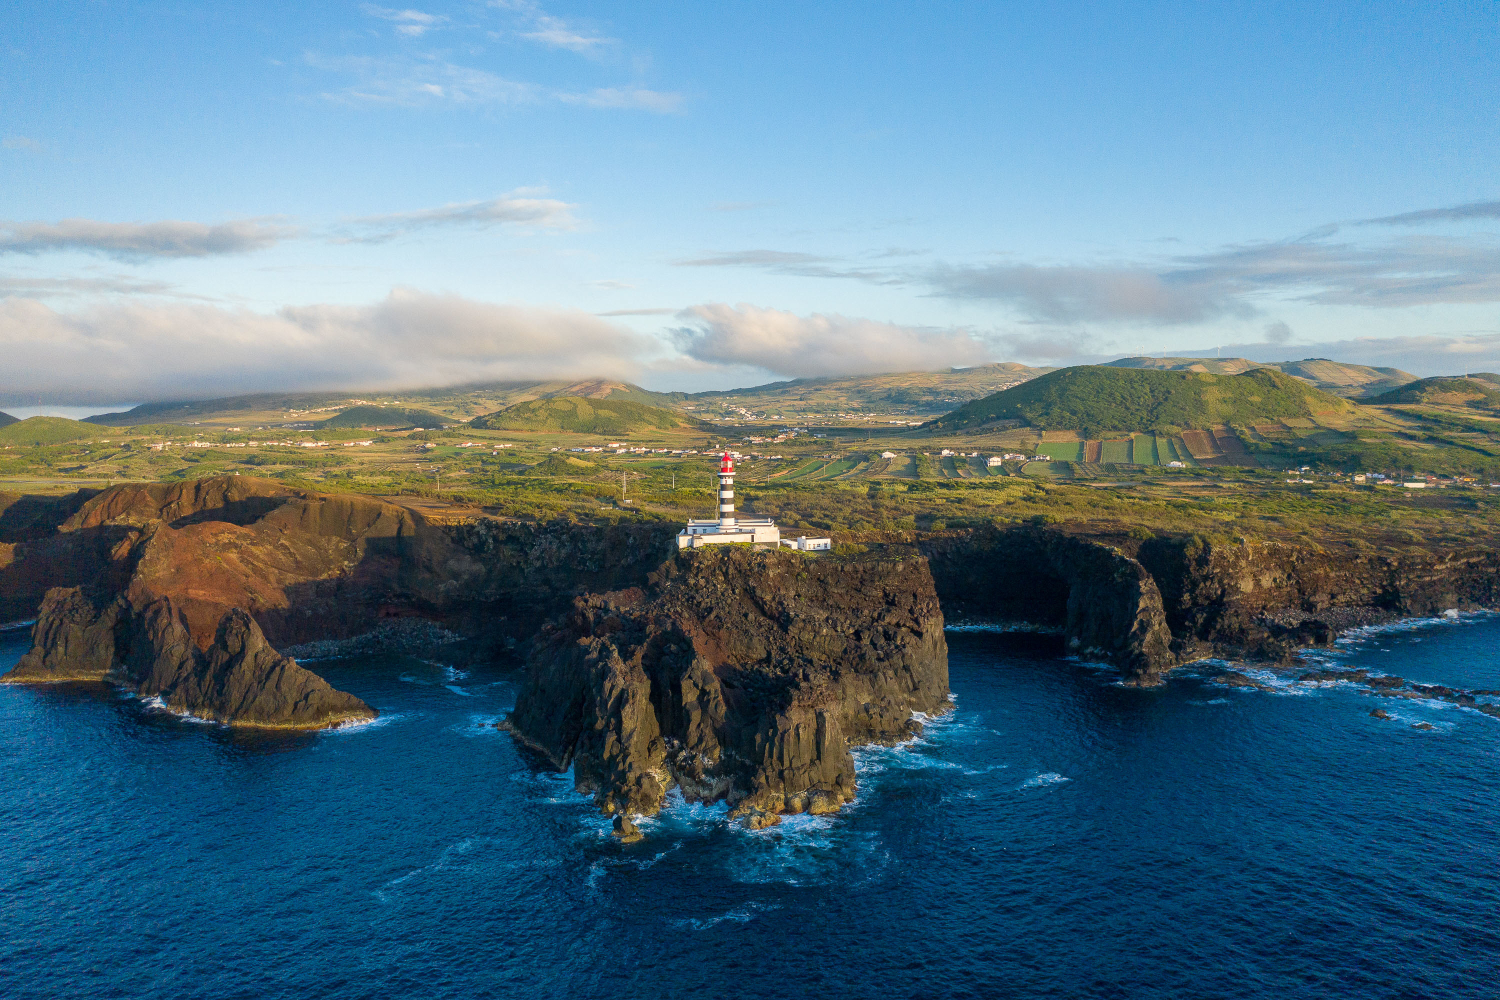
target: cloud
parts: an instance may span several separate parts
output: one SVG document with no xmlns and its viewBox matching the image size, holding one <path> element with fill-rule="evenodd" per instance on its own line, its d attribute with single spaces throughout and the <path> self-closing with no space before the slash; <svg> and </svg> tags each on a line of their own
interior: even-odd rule
<svg viewBox="0 0 1500 1000">
<path fill-rule="evenodd" d="M 418 37 L 447 20 L 444 16 L 431 14 L 411 9 L 400 10 L 385 8 L 366 3 L 361 8 L 365 14 L 396 23 L 396 32 L 411 37 Z"/>
<path fill-rule="evenodd" d="M 571 229 L 577 224 L 571 212 L 577 205 L 554 199 L 533 197 L 545 191 L 537 189 L 521 189 L 493 199 L 449 204 L 436 208 L 350 219 L 343 230 L 349 234 L 337 238 L 342 242 L 379 243 L 422 229 L 453 227 L 486 228 L 499 225 L 516 225 L 555 229 Z"/>
<path fill-rule="evenodd" d="M 840 258 L 797 252 L 766 250 L 748 250 L 713 254 L 706 256 L 673 261 L 673 265 L 687 267 L 739 267 L 759 269 L 775 274 L 804 277 L 854 279 L 876 284 L 902 284 L 906 279 L 891 272 L 868 268 L 835 266 L 841 263 Z"/>
<path fill-rule="evenodd" d="M 183 221 L 165 221 L 145 223 L 114 223 L 76 218 L 53 223 L 29 222 L 0 222 L 0 254 L 35 254 L 71 250 L 98 253 L 121 260 L 135 261 L 152 258 L 187 258 L 217 256 L 244 253 L 269 247 L 295 234 L 294 228 L 259 220 L 240 220 L 214 225 Z"/>
<path fill-rule="evenodd" d="M 1414 211 L 1383 217 L 1361 220 L 1358 225 L 1417 225 L 1433 222 L 1459 222 L 1463 221 L 1500 219 L 1500 201 L 1470 203 L 1449 207 Z"/>
<path fill-rule="evenodd" d="M 507 79 L 488 71 L 459 65 L 435 56 L 361 56 L 327 57 L 310 51 L 303 56 L 304 63 L 317 69 L 352 77 L 355 82 L 340 90 L 323 92 L 323 99 L 349 105 L 381 105 L 412 108 L 446 105 L 459 107 L 505 105 L 520 106 L 558 104 L 603 109 L 640 110 L 664 114 L 679 112 L 684 99 L 681 94 L 638 88 L 598 88 L 581 92 Z"/>
<path fill-rule="evenodd" d="M 662 308 L 642 308 L 613 310 L 594 314 L 603 317 L 671 315 L 680 312 L 677 307 L 664 307 Z"/>
<path fill-rule="evenodd" d="M 601 47 L 615 44 L 617 40 L 589 32 L 574 26 L 562 19 L 546 14 L 534 0 L 491 0 L 490 6 L 517 13 L 526 28 L 516 33 L 521 37 L 549 47 L 563 49 L 584 54 L 590 54 Z"/>
<path fill-rule="evenodd" d="M 455 296 L 398 289 L 376 304 L 360 306 L 317 305 L 285 308 L 270 314 L 204 305 L 150 305 L 128 301 L 65 314 L 29 298 L 0 299 L 0 385 L 19 395 L 93 401 L 203 397 L 261 390 L 307 388 L 393 388 L 499 379 L 603 376 L 632 377 L 645 359 L 661 351 L 661 343 L 582 311 L 484 303 Z"/>
<path fill-rule="evenodd" d="M 0 298 L 19 296 L 35 298 L 49 298 L 115 294 L 158 295 L 174 293 L 175 285 L 123 276 L 80 278 L 58 278 L 15 276 L 0 276 Z"/>
<path fill-rule="evenodd" d="M 921 275 L 935 294 L 947 298 L 989 300 L 1006 303 L 1030 321 L 1068 324 L 1083 321 L 1114 321 L 1176 324 L 1198 322 L 1247 309 L 1212 283 L 1191 274 L 1154 273 L 1142 268 L 1018 265 L 955 266 L 938 264 Z"/>
<path fill-rule="evenodd" d="M 1278 345 L 1285 344 L 1292 339 L 1292 331 L 1288 324 L 1282 321 L 1276 321 L 1266 325 L 1264 330 L 1265 340 L 1268 344 L 1274 344 Z"/>
<path fill-rule="evenodd" d="M 41 143 L 35 139 L 23 136 L 9 136 L 0 141 L 0 147 L 9 150 L 32 152 L 40 152 L 43 148 Z"/>
<path fill-rule="evenodd" d="M 635 288 L 635 285 L 615 279 L 601 279 L 587 283 L 592 287 L 607 290 L 627 290 Z"/>
<path fill-rule="evenodd" d="M 994 347 L 968 330 L 908 326 L 834 314 L 797 315 L 791 312 L 748 305 L 706 304 L 683 310 L 677 317 L 688 325 L 673 331 L 677 344 L 690 358 L 713 364 L 757 366 L 778 374 L 795 377 L 937 369 L 948 366 L 980 363 L 993 359 Z"/>
</svg>

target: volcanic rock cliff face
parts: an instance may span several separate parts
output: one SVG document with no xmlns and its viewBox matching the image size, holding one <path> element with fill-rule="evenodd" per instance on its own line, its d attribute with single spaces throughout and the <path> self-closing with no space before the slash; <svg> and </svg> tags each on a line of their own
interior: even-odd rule
<svg viewBox="0 0 1500 1000">
<path fill-rule="evenodd" d="M 545 629 L 534 644 L 509 728 L 561 768 L 573 765 L 578 789 L 591 792 L 607 814 L 655 813 L 674 784 L 692 801 L 729 800 L 734 812 L 762 825 L 785 812 L 833 812 L 856 793 L 851 745 L 898 742 L 922 731 L 912 713 L 936 714 L 948 708 L 947 656 L 942 617 L 925 558 L 919 556 L 861 561 L 773 552 L 705 550 L 683 553 L 654 574 L 647 587 L 579 598 L 563 624 Z"/>
<path fill-rule="evenodd" d="M 1210 655 L 1259 658 L 1285 658 L 1302 645 L 1326 644 L 1347 627 L 1401 617 L 1438 615 L 1450 609 L 1469 610 L 1500 605 L 1500 553 L 1488 548 L 1454 549 L 1408 548 L 1359 552 L 1277 542 L 1190 537 L 1150 540 L 1140 546 L 1139 559 L 1157 581 L 1178 654 L 1187 658 Z"/>
<path fill-rule="evenodd" d="M 946 605 L 972 615 L 1020 620 L 1061 627 L 1071 651 L 1084 657 L 1112 663 L 1134 684 L 1151 684 L 1178 662 L 1158 583 L 1139 561 L 1107 542 L 1030 528 L 1018 528 L 1006 532 L 987 531 L 931 538 L 920 546 L 930 558 L 939 593 Z"/>
<path fill-rule="evenodd" d="M 939 595 L 952 613 L 1030 621 L 1059 627 L 1075 654 L 1116 665 L 1129 683 L 1152 686 L 1179 662 L 1211 656 L 1284 661 L 1302 646 L 1328 644 L 1345 628 L 1403 617 L 1500 605 L 1500 553 L 1488 548 L 1371 550 L 1247 539 L 1212 539 L 1194 536 L 1140 540 L 1126 533 L 1086 535 L 1029 526 L 931 537 L 919 544 L 931 561 Z"/>
<path fill-rule="evenodd" d="M 0 519 L 0 595 L 7 621 L 38 614 L 33 651 L 7 680 L 115 679 L 186 711 L 226 721 L 260 725 L 311 725 L 357 717 L 371 710 L 310 686 L 316 675 L 261 654 L 312 640 L 336 639 L 368 632 L 386 615 L 421 615 L 441 621 L 474 638 L 466 655 L 481 657 L 531 634 L 576 593 L 640 582 L 660 561 L 671 531 L 664 526 L 571 530 L 564 526 L 509 525 L 490 520 L 456 526 L 434 525 L 401 506 L 366 497 L 319 494 L 249 477 L 227 476 L 174 484 L 128 485 L 52 501 L 7 497 Z"/>
<path fill-rule="evenodd" d="M 126 596 L 88 595 L 80 588 L 57 588 L 49 593 L 40 612 L 32 648 L 0 683 L 52 683 L 66 681 L 117 681 L 144 697 L 159 697 L 168 709 L 227 724 L 272 728 L 320 728 L 376 718 L 377 713 L 357 697 L 334 689 L 322 679 L 271 648 L 253 619 L 240 609 L 231 609 L 221 617 L 211 644 L 200 651 L 185 617 L 167 597 L 136 609 Z"/>
</svg>

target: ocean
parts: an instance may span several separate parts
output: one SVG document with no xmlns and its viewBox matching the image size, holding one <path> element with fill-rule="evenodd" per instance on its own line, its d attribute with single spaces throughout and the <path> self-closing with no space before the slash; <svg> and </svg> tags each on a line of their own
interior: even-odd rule
<svg viewBox="0 0 1500 1000">
<path fill-rule="evenodd" d="M 543 772 L 495 725 L 516 693 L 506 675 L 397 657 L 317 662 L 313 669 L 382 710 L 375 724 L 320 734 L 252 734 L 182 719 L 105 686 L 0 687 L 0 997 L 29 998 L 935 997 L 1496 997 L 1500 986 L 1500 721 L 1448 703 L 1383 699 L 1350 685 L 1299 685 L 1266 672 L 1270 690 L 1226 690 L 1187 670 L 1154 690 L 1121 687 L 1109 671 L 1063 658 L 1055 636 L 973 627 L 949 630 L 954 708 L 907 746 L 859 751 L 860 797 L 838 817 L 797 817 L 758 833 L 727 822 L 723 808 L 681 803 L 643 824 L 644 841 L 622 846 L 567 776 Z M 1500 616 L 1481 615 L 1364 631 L 1322 659 L 1462 688 L 1500 688 Z M 25 633 L 0 634 L 0 670 L 24 652 Z"/>
</svg>

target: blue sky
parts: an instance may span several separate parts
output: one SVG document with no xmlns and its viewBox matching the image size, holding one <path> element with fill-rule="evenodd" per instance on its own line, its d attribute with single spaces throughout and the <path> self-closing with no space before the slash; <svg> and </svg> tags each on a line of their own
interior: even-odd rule
<svg viewBox="0 0 1500 1000">
<path fill-rule="evenodd" d="M 271 388 L 397 386 L 485 379 L 604 374 L 666 388 L 721 387 L 795 376 L 940 367 L 998 360 L 1060 364 L 1142 352 L 1222 351 L 1270 360 L 1318 355 L 1430 373 L 1500 369 L 1500 7 L 1494 4 L 596 4 L 511 1 L 420 4 L 10 3 L 0 35 L 0 397 L 81 403 Z"/>
</svg>

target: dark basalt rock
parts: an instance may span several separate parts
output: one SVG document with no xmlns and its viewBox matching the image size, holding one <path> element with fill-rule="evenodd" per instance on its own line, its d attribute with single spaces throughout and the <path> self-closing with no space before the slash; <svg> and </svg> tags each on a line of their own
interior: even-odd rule
<svg viewBox="0 0 1500 1000">
<path fill-rule="evenodd" d="M 13 669 L 0 679 L 8 683 L 44 683 L 106 680 L 113 671 L 116 660 L 116 630 L 121 622 L 121 603 L 106 595 L 90 595 L 81 587 L 52 589 L 45 597 L 33 630 L 33 645 Z"/>
<path fill-rule="evenodd" d="M 49 592 L 33 631 L 33 647 L 14 669 L 0 679 L 7 684 L 113 680 L 146 697 L 158 696 L 172 710 L 227 724 L 277 728 L 318 728 L 375 718 L 377 713 L 355 696 L 333 689 L 326 681 L 273 650 L 251 616 L 234 608 L 220 620 L 213 642 L 203 651 L 194 642 L 185 618 L 166 597 L 136 610 L 127 599 L 87 594 L 77 587 Z"/>
<path fill-rule="evenodd" d="M 938 714 L 949 707 L 943 620 L 925 558 L 913 555 L 899 560 L 849 560 L 773 552 L 707 550 L 682 554 L 654 574 L 648 587 L 578 598 L 568 619 L 537 637 L 508 729 L 562 768 L 573 765 L 578 789 L 591 792 L 605 813 L 655 813 L 674 784 L 691 801 L 726 800 L 755 826 L 768 825 L 778 813 L 833 812 L 855 795 L 856 781 L 851 745 L 897 742 L 922 732 L 912 713 Z"/>
</svg>

